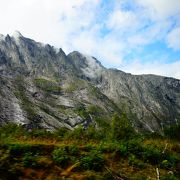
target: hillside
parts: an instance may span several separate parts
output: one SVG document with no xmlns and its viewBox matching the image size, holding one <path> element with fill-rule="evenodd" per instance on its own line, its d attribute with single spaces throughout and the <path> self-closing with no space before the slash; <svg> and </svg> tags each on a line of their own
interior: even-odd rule
<svg viewBox="0 0 180 180">
<path fill-rule="evenodd" d="M 126 132 L 123 136 L 117 136 L 118 134 L 116 127 L 110 126 L 106 129 L 97 130 L 91 126 L 85 131 L 80 127 L 72 131 L 62 128 L 54 132 L 53 133 L 41 130 L 34 130 L 29 132 L 22 127 L 13 124 L 9 124 L 0 128 L 0 180 L 7 180 L 15 179 L 42 180 L 42 179 L 49 180 L 54 179 L 59 180 L 63 179 L 86 180 L 91 179 L 96 180 L 147 180 L 145 179 L 157 180 L 158 176 L 162 180 L 178 180 L 180 177 L 180 158 L 179 154 L 180 150 L 180 145 L 178 137 L 179 128 L 170 129 L 171 133 L 167 133 L 164 137 L 154 134 L 140 135 L 133 132 L 127 134 L 127 132 L 125 126 L 121 127 L 121 132 Z M 169 135 L 173 132 L 175 138 L 171 139 Z"/>
<path fill-rule="evenodd" d="M 114 69 L 108 69 L 102 66 L 100 62 L 95 58 L 90 56 L 84 55 L 76 51 L 66 55 L 61 48 L 58 50 L 47 44 L 43 44 L 22 36 L 19 32 L 15 32 L 12 36 L 5 36 L 1 35 L 0 42 L 0 82 L 1 86 L 0 93 L 0 125 L 5 124 L 8 122 L 13 122 L 24 125 L 29 128 L 44 128 L 50 130 L 54 130 L 60 127 L 66 127 L 71 130 L 81 123 L 86 128 L 89 124 L 93 124 L 98 127 L 104 124 L 109 124 L 112 116 L 115 113 L 121 114 L 126 113 L 133 127 L 138 131 L 162 131 L 165 126 L 176 123 L 180 115 L 180 80 L 172 78 L 153 75 L 133 75 Z"/>
</svg>

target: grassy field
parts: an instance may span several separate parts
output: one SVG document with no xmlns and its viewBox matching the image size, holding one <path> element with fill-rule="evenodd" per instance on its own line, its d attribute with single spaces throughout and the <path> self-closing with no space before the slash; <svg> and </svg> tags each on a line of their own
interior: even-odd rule
<svg viewBox="0 0 180 180">
<path fill-rule="evenodd" d="M 129 179 L 136 180 L 157 179 L 157 171 L 159 172 L 160 180 L 177 180 L 180 178 L 179 174 L 180 170 L 180 144 L 178 140 L 172 139 L 158 135 L 147 135 L 133 134 L 132 136 L 117 138 L 109 134 L 112 130 L 97 130 L 91 126 L 88 130 L 84 130 L 80 127 L 73 131 L 69 131 L 63 128 L 52 133 L 41 130 L 28 131 L 19 126 L 12 124 L 10 124 L 0 128 L 0 180 L 11 179 L 31 179 L 38 180 L 43 179 L 47 180 L 66 179 L 111 179 L 117 179 L 124 180 Z"/>
</svg>

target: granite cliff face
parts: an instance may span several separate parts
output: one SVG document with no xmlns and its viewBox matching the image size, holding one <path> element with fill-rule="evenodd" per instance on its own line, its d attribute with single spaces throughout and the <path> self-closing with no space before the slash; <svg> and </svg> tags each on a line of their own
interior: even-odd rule
<svg viewBox="0 0 180 180">
<path fill-rule="evenodd" d="M 85 128 L 91 123 L 97 126 L 110 123 L 111 117 L 116 111 L 119 114 L 125 111 L 129 119 L 136 130 L 161 131 L 165 126 L 176 122 L 180 115 L 180 80 L 172 78 L 164 77 L 153 75 L 133 75 L 114 69 L 107 69 L 94 57 L 84 55 L 78 52 L 73 52 L 67 55 L 60 49 L 58 50 L 47 44 L 45 45 L 24 37 L 19 32 L 15 32 L 12 36 L 6 36 L 0 35 L 0 124 L 4 124 L 8 122 L 14 122 L 23 124 L 29 128 L 44 128 L 52 130 L 63 126 L 72 129 L 81 123 Z"/>
</svg>

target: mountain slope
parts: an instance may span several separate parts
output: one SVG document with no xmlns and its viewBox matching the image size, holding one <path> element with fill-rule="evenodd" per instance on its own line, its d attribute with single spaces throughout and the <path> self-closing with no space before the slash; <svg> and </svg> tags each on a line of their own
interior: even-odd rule
<svg viewBox="0 0 180 180">
<path fill-rule="evenodd" d="M 66 55 L 61 48 L 58 50 L 49 45 L 45 45 L 24 37 L 18 31 L 12 36 L 0 36 L 0 82 L 1 86 L 0 95 L 0 125 L 10 121 L 24 124 L 29 128 L 44 128 L 52 130 L 62 126 L 71 129 L 75 127 L 79 124 L 83 124 L 85 128 L 91 123 L 97 126 L 108 125 L 112 116 L 115 112 L 119 114 L 126 112 L 134 127 L 138 130 L 144 130 L 153 131 L 162 130 L 164 126 L 176 122 L 180 115 L 180 80 L 164 77 L 152 75 L 143 75 L 137 76 L 125 73 L 121 71 L 113 69 L 105 69 L 96 58 L 84 55 L 76 51 Z"/>
</svg>

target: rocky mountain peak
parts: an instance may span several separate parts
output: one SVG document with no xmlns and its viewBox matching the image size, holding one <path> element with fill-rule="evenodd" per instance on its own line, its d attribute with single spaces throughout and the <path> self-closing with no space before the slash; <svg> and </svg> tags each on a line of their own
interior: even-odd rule
<svg viewBox="0 0 180 180">
<path fill-rule="evenodd" d="M 84 68 L 82 70 L 87 77 L 92 78 L 97 78 L 101 73 L 101 72 L 104 68 L 99 61 L 95 58 L 91 56 L 87 55 L 81 55 L 85 58 L 86 64 L 87 66 Z"/>
<path fill-rule="evenodd" d="M 74 63 L 75 67 L 81 71 L 82 71 L 85 76 L 89 78 L 97 78 L 99 76 L 100 72 L 104 70 L 105 69 L 97 59 L 89 55 L 86 55 L 81 53 L 77 51 L 75 51 L 71 53 L 67 56 L 72 60 L 72 63 Z"/>
<path fill-rule="evenodd" d="M 0 34 L 0 41 L 3 40 L 5 40 L 5 36 L 2 34 Z"/>
<path fill-rule="evenodd" d="M 14 30 L 14 34 L 13 32 L 12 37 L 14 37 L 16 39 L 22 37 L 23 37 L 21 33 L 20 32 L 16 30 L 15 32 Z"/>
<path fill-rule="evenodd" d="M 66 56 L 66 55 L 62 48 L 59 48 L 58 53 L 59 54 L 65 56 Z"/>
<path fill-rule="evenodd" d="M 59 51 L 49 44 L 44 45 L 31 39 L 22 36 L 21 33 L 16 31 L 12 36 L 6 36 L 0 35 L 0 124 L 10 121 L 31 124 L 33 127 L 37 125 L 49 129 L 53 129 L 62 126 L 73 128 L 77 125 L 85 123 L 86 125 L 96 120 L 95 114 L 108 124 L 109 118 L 114 112 L 120 113 L 125 112 L 133 125 L 137 130 L 160 131 L 167 125 L 175 123 L 180 116 L 180 80 L 154 75 L 132 75 L 116 69 L 108 69 L 102 66 L 100 62 L 94 57 L 75 51 L 67 55 L 64 52 L 60 47 Z M 94 106 L 89 109 L 98 109 L 100 114 L 92 112 L 89 114 L 88 106 Z"/>
<path fill-rule="evenodd" d="M 2 41 L 11 42 L 12 40 L 12 39 L 16 41 L 20 39 L 19 38 L 23 37 L 21 33 L 18 31 L 14 31 L 14 33 L 10 36 L 8 33 L 5 37 L 3 34 L 0 34 L 0 41 Z"/>
</svg>

